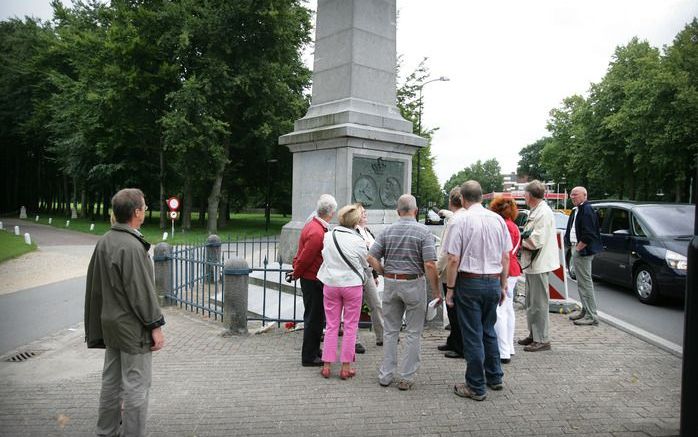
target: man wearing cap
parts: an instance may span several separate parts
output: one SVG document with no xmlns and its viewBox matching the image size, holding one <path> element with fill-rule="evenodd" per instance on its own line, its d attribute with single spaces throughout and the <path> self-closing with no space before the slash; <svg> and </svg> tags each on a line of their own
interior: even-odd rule
<svg viewBox="0 0 698 437">
<path fill-rule="evenodd" d="M 440 299 L 434 238 L 426 226 L 415 221 L 418 211 L 414 196 L 405 193 L 398 199 L 397 208 L 399 219 L 379 234 L 369 252 L 368 261 L 377 272 L 385 277 L 385 283 L 382 302 L 384 321 L 384 359 L 379 371 L 379 382 L 381 386 L 389 386 L 397 376 L 399 390 L 410 390 L 420 363 L 420 339 L 424 326 L 426 303 L 425 273 L 428 278 L 433 298 Z M 398 336 L 402 324 L 403 312 L 406 320 L 405 356 L 398 370 L 397 355 Z M 381 266 L 381 258 L 385 262 Z"/>
<path fill-rule="evenodd" d="M 453 389 L 456 395 L 480 401 L 486 398 L 486 386 L 493 390 L 502 390 L 502 372 L 495 326 L 497 305 L 501 304 L 506 296 L 509 265 L 509 254 L 512 248 L 512 243 L 506 224 L 500 215 L 482 207 L 482 190 L 478 181 L 470 180 L 461 185 L 462 202 L 467 213 L 456 216 L 450 229 L 446 249 L 448 254 L 446 306 L 454 306 L 454 300 L 463 341 L 463 350 L 466 361 L 465 383 L 456 384 Z"/>
</svg>

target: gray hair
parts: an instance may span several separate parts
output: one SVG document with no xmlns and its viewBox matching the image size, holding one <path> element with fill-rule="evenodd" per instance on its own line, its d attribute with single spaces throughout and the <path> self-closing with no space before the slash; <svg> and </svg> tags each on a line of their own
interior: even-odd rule
<svg viewBox="0 0 698 437">
<path fill-rule="evenodd" d="M 533 180 L 525 186 L 524 191 L 528 192 L 531 196 L 537 199 L 543 199 L 545 195 L 545 185 L 541 181 L 537 180 Z"/>
<path fill-rule="evenodd" d="M 477 203 L 482 201 L 482 195 L 483 195 L 481 186 L 478 181 L 472 180 L 468 180 L 462 184 L 460 190 L 462 198 L 465 201 L 473 203 Z"/>
<path fill-rule="evenodd" d="M 404 194 L 399 197 L 397 204 L 397 210 L 400 212 L 409 212 L 417 209 L 416 198 L 410 194 Z"/>
<path fill-rule="evenodd" d="M 114 220 L 119 223 L 128 223 L 135 214 L 136 209 L 141 209 L 145 207 L 144 196 L 143 192 L 139 189 L 133 188 L 127 188 L 119 191 L 113 196 L 111 201 Z"/>
<path fill-rule="evenodd" d="M 329 194 L 322 194 L 319 199 L 317 203 L 316 212 L 319 217 L 324 217 L 332 214 L 336 211 L 337 207 L 337 202 L 333 196 Z"/>
</svg>

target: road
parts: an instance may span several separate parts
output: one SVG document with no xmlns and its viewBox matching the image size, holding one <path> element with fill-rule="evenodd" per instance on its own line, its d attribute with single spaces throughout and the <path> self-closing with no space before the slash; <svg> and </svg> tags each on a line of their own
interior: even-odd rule
<svg viewBox="0 0 698 437">
<path fill-rule="evenodd" d="M 665 300 L 659 305 L 654 306 L 641 303 L 635 296 L 632 290 L 594 279 L 598 310 L 651 333 L 679 346 L 683 346 L 684 322 L 684 314 L 683 301 L 679 299 Z M 570 297 L 579 301 L 576 282 L 568 279 L 568 289 Z"/>
<path fill-rule="evenodd" d="M 79 277 L 0 296 L 0 356 L 30 342 L 72 327 L 82 321 L 84 308 L 85 277 Z"/>
</svg>

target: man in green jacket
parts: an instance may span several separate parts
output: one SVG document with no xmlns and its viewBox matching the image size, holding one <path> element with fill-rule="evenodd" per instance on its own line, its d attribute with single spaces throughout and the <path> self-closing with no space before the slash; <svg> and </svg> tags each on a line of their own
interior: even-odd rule
<svg viewBox="0 0 698 437">
<path fill-rule="evenodd" d="M 112 197 L 113 223 L 111 230 L 104 235 L 97 244 L 89 265 L 86 283 L 85 312 L 85 333 L 88 348 L 106 348 L 96 434 L 100 436 L 144 436 L 149 388 L 151 384 L 152 351 L 160 350 L 164 345 L 164 337 L 161 326 L 166 323 L 158 305 L 155 291 L 153 267 L 148 252 L 150 246 L 138 230 L 143 223 L 147 209 L 142 190 L 130 188 L 121 190 Z M 123 415 L 120 409 L 123 400 Z"/>
</svg>

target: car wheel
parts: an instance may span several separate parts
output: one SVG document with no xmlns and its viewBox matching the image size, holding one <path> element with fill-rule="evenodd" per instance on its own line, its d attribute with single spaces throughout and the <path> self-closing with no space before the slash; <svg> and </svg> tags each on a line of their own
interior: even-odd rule
<svg viewBox="0 0 698 437">
<path fill-rule="evenodd" d="M 567 272 L 569 277 L 574 280 L 576 280 L 576 275 L 573 263 L 572 262 L 571 251 L 567 249 L 566 256 Z"/>
<path fill-rule="evenodd" d="M 636 268 L 633 281 L 634 289 L 638 298 L 642 303 L 649 304 L 656 304 L 659 300 L 660 297 L 658 287 L 655 278 L 655 276 L 651 269 L 644 265 L 641 265 Z"/>
</svg>

